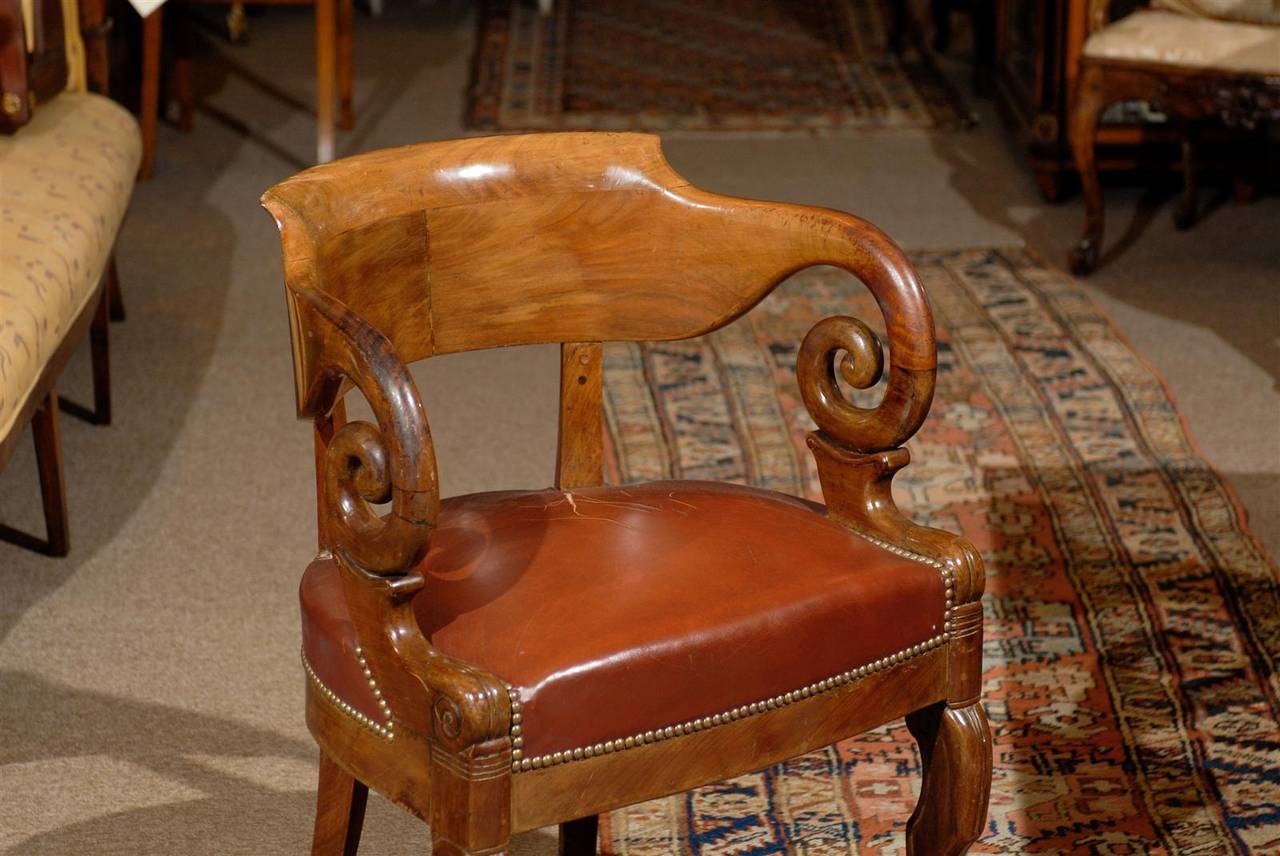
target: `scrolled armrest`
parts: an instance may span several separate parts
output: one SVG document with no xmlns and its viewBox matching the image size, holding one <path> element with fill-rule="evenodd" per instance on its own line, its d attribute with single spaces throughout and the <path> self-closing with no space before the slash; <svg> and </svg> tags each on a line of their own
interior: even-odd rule
<svg viewBox="0 0 1280 856">
<path fill-rule="evenodd" d="M 291 291 L 298 315 L 300 345 L 307 351 L 305 389 L 301 399 L 301 414 L 321 418 L 332 409 L 345 380 L 356 386 L 368 401 L 378 425 L 358 420 L 335 430 L 323 459 L 321 476 L 334 550 L 361 569 L 376 575 L 404 575 L 425 555 L 429 533 L 440 509 L 435 459 L 426 414 L 409 370 L 397 357 L 388 339 L 338 301 L 311 287 Z M 390 500 L 390 513 L 380 516 L 371 504 Z"/>
<path fill-rule="evenodd" d="M 836 225 L 845 250 L 833 262 L 858 277 L 872 292 L 886 320 L 890 368 L 887 387 L 881 402 L 874 408 L 860 408 L 846 399 L 837 384 L 837 372 L 852 388 L 868 389 L 882 377 L 884 360 L 881 341 L 864 322 L 848 316 L 832 316 L 817 323 L 802 341 L 795 368 L 804 405 L 822 432 L 842 446 L 861 453 L 874 453 L 900 447 L 922 424 L 932 400 L 936 370 L 936 347 L 932 315 L 923 290 L 906 255 L 881 231 L 855 217 L 841 215 Z"/>
</svg>

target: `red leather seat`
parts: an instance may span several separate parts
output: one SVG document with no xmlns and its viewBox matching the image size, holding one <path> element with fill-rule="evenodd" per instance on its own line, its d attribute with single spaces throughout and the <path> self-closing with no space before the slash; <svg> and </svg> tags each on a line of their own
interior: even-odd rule
<svg viewBox="0 0 1280 856">
<path fill-rule="evenodd" d="M 944 630 L 945 587 L 937 565 L 883 548 L 826 517 L 822 506 L 768 491 L 720 483 L 682 481 L 577 490 L 475 494 L 444 501 L 424 565 L 427 584 L 414 603 L 421 630 L 439 650 L 494 673 L 513 687 L 522 712 L 523 758 L 535 758 L 670 728 L 791 693 L 933 640 Z M 380 712 L 354 653 L 356 643 L 334 561 L 320 558 L 306 570 L 301 589 L 305 657 L 314 676 L 344 701 L 377 722 Z"/>
</svg>

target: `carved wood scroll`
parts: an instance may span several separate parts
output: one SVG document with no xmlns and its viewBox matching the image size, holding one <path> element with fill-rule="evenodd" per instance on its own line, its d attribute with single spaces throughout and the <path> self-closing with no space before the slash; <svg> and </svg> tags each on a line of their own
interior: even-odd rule
<svg viewBox="0 0 1280 856">
<path fill-rule="evenodd" d="M 379 424 L 357 421 L 340 426 L 333 433 L 324 456 L 322 480 L 328 533 L 334 550 L 358 567 L 373 574 L 405 574 L 425 555 L 428 533 L 438 514 L 439 500 L 435 458 L 426 416 L 413 379 L 384 336 L 316 288 L 293 291 L 305 340 L 315 370 L 303 401 L 304 415 L 323 418 L 334 406 L 347 381 L 359 389 L 368 402 Z M 373 506 L 390 501 L 390 513 L 380 515 Z"/>
</svg>

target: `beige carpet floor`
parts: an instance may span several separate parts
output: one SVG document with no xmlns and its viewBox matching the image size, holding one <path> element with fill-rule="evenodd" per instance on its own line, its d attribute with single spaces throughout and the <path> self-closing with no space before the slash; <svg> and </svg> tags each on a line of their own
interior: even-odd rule
<svg viewBox="0 0 1280 856">
<path fill-rule="evenodd" d="M 252 21 L 253 45 L 219 50 L 198 65 L 197 84 L 208 100 L 191 136 L 162 127 L 156 178 L 140 186 L 118 246 L 130 320 L 112 329 L 116 424 L 104 429 L 65 419 L 64 444 L 73 528 L 71 557 L 54 561 L 0 543 L 0 852 L 18 854 L 250 854 L 307 852 L 316 754 L 302 720 L 295 584 L 315 544 L 309 427 L 294 420 L 278 241 L 256 199 L 265 187 L 304 166 L 312 152 L 311 83 L 310 12 L 282 10 Z M 1086 287 L 1169 382 L 1207 456 L 1235 484 L 1264 543 L 1280 554 L 1280 196 L 1249 205 L 1218 204 L 1190 235 L 1174 232 L 1167 192 L 1121 187 L 1108 191 L 1111 238 L 1122 246 Z M 668 158 L 691 180 L 718 191 L 847 208 L 877 223 L 909 248 L 1023 243 L 1058 263 L 1081 224 L 1080 202 L 1047 207 L 988 104 L 981 104 L 983 126 L 971 133 L 873 132 L 826 138 L 673 137 Z M 442 357 L 417 371 L 432 416 L 445 494 L 502 486 L 549 484 L 554 450 L 556 358 L 549 348 Z M 340 153 L 459 135 L 473 25 L 469 3 L 392 4 L 385 18 L 356 22 L 357 130 L 340 137 Z M 26 441 L 0 477 L 0 521 L 39 532 L 41 523 L 33 457 Z M 367 823 L 364 853 L 425 853 L 427 834 L 417 821 L 374 798 Z M 65 393 L 88 400 L 87 360 L 80 356 L 66 375 Z M 554 853 L 554 837 L 538 832 L 517 842 L 521 853 Z"/>
</svg>

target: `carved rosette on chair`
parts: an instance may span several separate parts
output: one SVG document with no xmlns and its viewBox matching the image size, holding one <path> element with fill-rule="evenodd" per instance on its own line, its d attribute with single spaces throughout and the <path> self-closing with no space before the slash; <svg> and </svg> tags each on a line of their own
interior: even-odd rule
<svg viewBox="0 0 1280 856">
<path fill-rule="evenodd" d="M 923 794 L 907 829 L 910 853 L 963 853 L 984 827 L 992 747 L 979 696 L 982 570 L 976 551 L 957 536 L 911 524 L 893 505 L 889 483 L 909 458 L 902 446 L 924 420 L 932 396 L 936 358 L 932 320 L 923 290 L 900 249 L 867 222 L 836 211 L 728 198 L 693 188 L 664 162 L 655 137 L 629 134 L 552 134 L 465 140 L 374 153 L 309 170 L 271 189 L 263 199 L 282 231 L 300 414 L 315 420 L 321 554 L 305 572 L 301 589 L 308 723 L 322 750 L 314 853 L 354 853 L 368 786 L 430 822 L 435 854 L 500 854 L 513 833 L 560 823 L 562 853 L 595 853 L 598 813 L 754 770 L 905 716 L 925 759 Z M 602 341 L 686 339 L 729 324 L 793 272 L 814 264 L 840 265 L 868 285 L 885 317 L 889 372 L 884 399 L 868 410 L 846 401 L 839 382 L 867 389 L 884 373 L 882 344 L 862 321 L 840 316 L 818 322 L 801 345 L 796 375 L 817 429 L 809 438 L 821 475 L 826 507 L 746 486 L 674 481 L 612 487 L 602 485 Z M 436 354 L 538 342 L 561 342 L 560 439 L 555 489 L 440 498 L 426 413 L 406 363 Z M 343 395 L 354 388 L 366 399 L 376 422 L 346 422 Z"/>
</svg>

